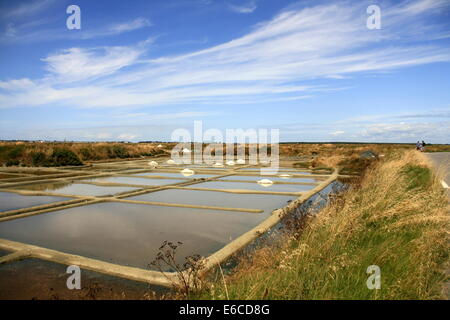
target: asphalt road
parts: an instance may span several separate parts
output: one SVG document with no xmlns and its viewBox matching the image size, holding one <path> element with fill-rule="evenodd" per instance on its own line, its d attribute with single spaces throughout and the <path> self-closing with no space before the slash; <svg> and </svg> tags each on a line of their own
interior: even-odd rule
<svg viewBox="0 0 450 320">
<path fill-rule="evenodd" d="M 446 187 L 449 198 L 449 206 L 450 204 L 450 190 L 447 186 L 450 186 L 450 152 L 441 152 L 437 153 L 428 153 L 426 154 L 432 162 L 438 173 L 443 173 L 443 182 L 442 180 L 443 187 Z M 444 291 L 448 299 L 450 296 L 450 281 L 447 281 L 445 286 Z M 449 277 L 450 275 L 450 270 L 448 267 L 446 272 Z"/>
<path fill-rule="evenodd" d="M 432 162 L 438 172 L 443 174 L 443 182 L 442 180 L 443 187 L 446 187 L 449 198 L 450 200 L 450 188 L 449 190 L 450 182 L 450 152 L 440 152 L 436 153 L 425 153 Z"/>
</svg>

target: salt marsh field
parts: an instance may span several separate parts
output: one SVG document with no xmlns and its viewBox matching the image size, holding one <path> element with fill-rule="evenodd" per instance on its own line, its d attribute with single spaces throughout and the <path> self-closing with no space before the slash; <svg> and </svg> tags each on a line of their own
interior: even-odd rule
<svg viewBox="0 0 450 320">
<path fill-rule="evenodd" d="M 82 258 L 85 268 L 106 275 L 164 286 L 168 284 L 149 266 L 164 241 L 181 242 L 176 258 L 178 263 L 183 263 L 185 257 L 194 254 L 209 257 L 219 254 L 222 260 L 233 254 L 232 244 L 246 239 L 247 243 L 258 236 L 250 231 L 263 226 L 273 219 L 275 211 L 288 206 L 305 194 L 328 184 L 330 175 L 315 175 L 308 170 L 299 170 L 287 167 L 261 176 L 261 167 L 246 165 L 232 165 L 220 168 L 204 165 L 176 165 L 167 163 L 167 159 L 159 159 L 157 166 L 150 167 L 148 160 L 135 160 L 94 164 L 78 168 L 41 169 L 34 172 L 16 169 L 13 175 L 8 175 L 8 169 L 4 169 L 0 181 L 0 249 L 3 253 L 0 266 L 0 279 L 3 267 L 17 260 L 41 259 L 62 264 Z M 119 271 L 110 272 L 111 266 Z M 29 264 L 30 272 L 33 264 Z"/>
</svg>

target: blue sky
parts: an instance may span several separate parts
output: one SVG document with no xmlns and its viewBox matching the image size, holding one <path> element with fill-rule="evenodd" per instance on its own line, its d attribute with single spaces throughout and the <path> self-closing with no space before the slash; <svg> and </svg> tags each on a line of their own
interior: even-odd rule
<svg viewBox="0 0 450 320">
<path fill-rule="evenodd" d="M 77 1 L 49 0 L 11 1 L 0 0 L 0 139 L 109 140 L 169 140 L 174 128 L 192 128 L 195 120 L 202 120 L 204 129 L 279 128 L 282 141 L 341 141 L 414 142 L 422 139 L 434 143 L 450 143 L 450 0 L 367 1 L 208 0 L 98 1 Z M 68 30 L 66 9 L 71 3 L 81 7 L 81 30 Z M 366 25 L 368 6 L 373 4 L 381 7 L 381 29 L 369 30 Z"/>
</svg>

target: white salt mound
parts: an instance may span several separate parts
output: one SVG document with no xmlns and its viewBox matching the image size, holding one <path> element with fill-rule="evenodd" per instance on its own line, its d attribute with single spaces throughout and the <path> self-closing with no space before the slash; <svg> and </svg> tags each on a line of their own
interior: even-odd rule
<svg viewBox="0 0 450 320">
<path fill-rule="evenodd" d="M 148 165 L 152 167 L 157 167 L 158 165 L 159 164 L 155 161 L 152 161 L 148 162 Z"/>
<path fill-rule="evenodd" d="M 264 187 L 268 187 L 272 185 L 273 183 L 274 182 L 268 179 L 263 179 L 256 182 L 258 183 L 258 184 Z"/>
<path fill-rule="evenodd" d="M 185 176 L 191 176 L 195 174 L 195 172 L 193 170 L 189 169 L 185 168 L 187 169 L 183 169 L 181 172 L 182 175 Z"/>
</svg>

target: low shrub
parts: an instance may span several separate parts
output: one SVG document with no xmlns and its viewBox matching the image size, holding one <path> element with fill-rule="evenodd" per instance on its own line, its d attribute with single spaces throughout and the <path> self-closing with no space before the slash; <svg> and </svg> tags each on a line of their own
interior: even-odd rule
<svg viewBox="0 0 450 320">
<path fill-rule="evenodd" d="M 112 146 L 111 149 L 108 150 L 108 153 L 111 158 L 129 158 L 130 156 L 128 152 L 123 146 L 115 145 L 116 146 Z"/>
<path fill-rule="evenodd" d="M 50 158 L 49 165 L 56 166 L 78 166 L 83 165 L 82 161 L 79 158 L 75 153 L 69 150 L 65 149 L 58 149 L 54 150 Z"/>
<path fill-rule="evenodd" d="M 32 165 L 35 166 L 45 166 L 47 163 L 47 158 L 44 152 L 37 152 L 31 154 Z"/>
<path fill-rule="evenodd" d="M 9 167 L 10 166 L 18 166 L 20 165 L 20 161 L 15 159 L 11 159 L 7 161 L 5 165 Z"/>
</svg>

